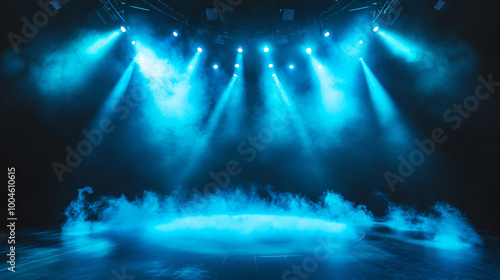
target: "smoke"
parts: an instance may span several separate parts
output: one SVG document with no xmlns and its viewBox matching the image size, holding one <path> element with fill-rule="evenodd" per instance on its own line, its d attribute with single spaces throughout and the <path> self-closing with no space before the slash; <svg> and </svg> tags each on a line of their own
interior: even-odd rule
<svg viewBox="0 0 500 280">
<path fill-rule="evenodd" d="M 100 234 L 122 236 L 134 236 L 147 242 L 175 249 L 187 250 L 210 253 L 219 252 L 244 254 L 279 253 L 301 252 L 315 246 L 318 237 L 327 238 L 338 244 L 355 242 L 363 238 L 374 224 L 373 214 L 363 205 L 358 205 L 346 200 L 341 195 L 327 190 L 316 203 L 301 195 L 289 193 L 276 193 L 267 188 L 252 187 L 248 192 L 238 188 L 203 197 L 187 195 L 179 191 L 167 196 L 163 196 L 146 190 L 142 196 L 128 199 L 124 196 L 116 197 L 102 197 L 92 202 L 86 199 L 93 192 L 91 187 L 80 189 L 77 199 L 73 200 L 65 212 L 67 220 L 62 229 L 66 235 Z M 433 208 L 434 214 L 421 214 L 412 209 L 400 207 L 390 204 L 384 223 L 387 227 L 401 231 L 419 231 L 425 234 L 425 245 L 449 249 L 464 248 L 482 243 L 479 237 L 458 210 L 444 203 L 439 203 Z"/>
<path fill-rule="evenodd" d="M 387 226 L 393 229 L 409 233 L 414 232 L 423 232 L 425 236 L 425 243 L 430 246 L 439 248 L 454 249 L 468 248 L 474 245 L 482 244 L 481 238 L 474 230 L 460 211 L 447 203 L 443 202 L 437 202 L 428 213 L 419 213 L 414 209 L 403 206 L 390 203 L 388 213 L 386 217 L 386 221 Z"/>
</svg>

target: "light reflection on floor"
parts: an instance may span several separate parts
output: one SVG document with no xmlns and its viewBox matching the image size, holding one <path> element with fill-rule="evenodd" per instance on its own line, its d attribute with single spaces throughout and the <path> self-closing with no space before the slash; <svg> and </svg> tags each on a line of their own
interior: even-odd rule
<svg viewBox="0 0 500 280">
<path fill-rule="evenodd" d="M 7 266 L 3 266 L 0 277 L 2 279 L 139 279 L 291 279 L 345 279 L 500 279 L 500 234 L 482 233 L 484 245 L 460 250 L 444 250 L 422 245 L 420 233 L 397 233 L 381 225 L 376 225 L 358 242 L 332 243 L 325 237 L 301 253 L 272 255 L 236 254 L 211 254 L 180 250 L 183 244 L 176 244 L 176 250 L 169 246 L 163 246 L 138 239 L 132 236 L 120 236 L 105 233 L 65 237 L 58 228 L 34 228 L 26 229 L 18 231 L 16 273 L 6 272 Z M 187 242 L 190 236 L 185 236 Z"/>
</svg>

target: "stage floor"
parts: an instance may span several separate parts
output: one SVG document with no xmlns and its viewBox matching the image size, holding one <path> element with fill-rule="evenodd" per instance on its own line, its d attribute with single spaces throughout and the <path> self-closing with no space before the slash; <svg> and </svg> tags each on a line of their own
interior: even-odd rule
<svg viewBox="0 0 500 280">
<path fill-rule="evenodd" d="M 302 254 L 286 255 L 214 255 L 173 250 L 162 246 L 147 245 L 132 238 L 104 236 L 67 237 L 57 228 L 31 228 L 18 231 L 16 241 L 16 273 L 8 271 L 8 265 L 4 260 L 0 273 L 0 279 L 69 279 L 73 280 L 84 279 L 132 280 L 147 279 L 214 279 L 218 280 L 249 279 L 288 279 L 292 280 L 313 279 L 469 279 L 500 279 L 500 234 L 488 232 L 480 232 L 485 243 L 479 247 L 457 250 L 445 250 L 428 247 L 391 237 L 382 230 L 375 230 L 368 233 L 360 241 L 333 248 L 328 252 L 319 245 Z M 6 260 L 7 248 L 6 240 L 2 238 L 2 259 Z"/>
</svg>

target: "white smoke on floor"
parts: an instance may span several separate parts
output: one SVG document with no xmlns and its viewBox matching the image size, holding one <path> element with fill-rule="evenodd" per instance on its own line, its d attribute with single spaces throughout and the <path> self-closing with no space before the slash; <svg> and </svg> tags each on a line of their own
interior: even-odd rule
<svg viewBox="0 0 500 280">
<path fill-rule="evenodd" d="M 137 197 L 131 200 L 124 197 L 102 197 L 90 203 L 86 198 L 94 191 L 89 187 L 79 190 L 78 198 L 72 201 L 66 212 L 67 220 L 62 229 L 66 235 L 102 234 L 116 236 L 137 237 L 146 242 L 150 242 L 173 249 L 211 253 L 258 254 L 270 253 L 277 254 L 300 252 L 318 245 L 318 238 L 329 238 L 331 244 L 348 244 L 361 240 L 374 224 L 373 214 L 363 205 L 358 205 L 346 200 L 340 195 L 331 191 L 325 192 L 318 202 L 314 202 L 304 196 L 290 193 L 275 193 L 268 188 L 262 189 L 255 187 L 248 191 L 239 188 L 229 191 L 220 191 L 215 194 L 203 197 L 191 196 L 176 192 L 168 196 L 161 196 L 155 193 L 146 191 L 141 198 Z M 388 214 L 384 223 L 387 227 L 400 231 L 420 231 L 425 233 L 426 241 L 432 246 L 446 249 L 467 247 L 480 243 L 480 238 L 458 210 L 441 202 L 433 208 L 433 214 L 422 214 L 410 209 L 390 204 Z"/>
</svg>

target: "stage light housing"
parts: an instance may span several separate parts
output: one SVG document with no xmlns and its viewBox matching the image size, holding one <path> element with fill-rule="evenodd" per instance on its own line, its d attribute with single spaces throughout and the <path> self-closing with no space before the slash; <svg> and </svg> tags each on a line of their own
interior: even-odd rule
<svg viewBox="0 0 500 280">
<path fill-rule="evenodd" d="M 241 66 L 239 64 L 235 64 L 235 68 L 239 68 Z"/>
<path fill-rule="evenodd" d="M 178 32 L 174 31 L 173 34 L 173 36 L 177 37 L 179 35 Z"/>
<path fill-rule="evenodd" d="M 242 53 L 243 51 L 242 47 L 239 47 L 238 50 L 239 53 Z"/>
<path fill-rule="evenodd" d="M 202 53 L 203 49 L 200 47 L 196 49 L 198 50 L 197 51 L 200 53 Z"/>
<path fill-rule="evenodd" d="M 269 64 L 268 66 L 269 68 L 273 68 L 275 66 L 273 64 Z"/>
<path fill-rule="evenodd" d="M 294 69 L 294 65 L 289 65 L 289 69 Z"/>
<path fill-rule="evenodd" d="M 325 38 L 326 37 L 329 37 L 330 35 L 330 31 L 329 33 L 328 31 L 324 33 Z"/>
<path fill-rule="evenodd" d="M 218 69 L 220 67 L 216 64 L 214 64 L 213 67 L 214 69 Z"/>
<path fill-rule="evenodd" d="M 263 51 L 267 53 L 268 51 L 269 53 L 269 48 L 268 47 L 264 47 Z"/>
<path fill-rule="evenodd" d="M 120 29 L 124 34 L 127 30 L 126 27 L 122 26 L 121 25 Z"/>
<path fill-rule="evenodd" d="M 373 32 L 377 32 L 379 29 L 379 28 L 380 27 L 376 26 L 373 28 Z"/>
<path fill-rule="evenodd" d="M 307 48 L 306 51 L 308 54 L 311 54 L 312 50 L 311 48 Z"/>
</svg>

